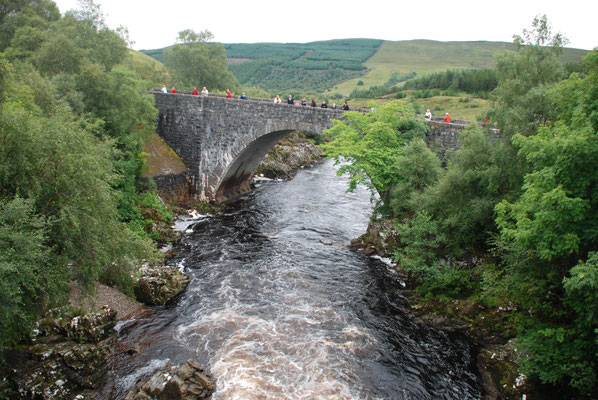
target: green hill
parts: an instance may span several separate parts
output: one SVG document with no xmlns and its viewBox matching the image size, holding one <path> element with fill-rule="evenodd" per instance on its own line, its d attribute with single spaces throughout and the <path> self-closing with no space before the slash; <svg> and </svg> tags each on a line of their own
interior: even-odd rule
<svg viewBox="0 0 598 400">
<path fill-rule="evenodd" d="M 141 52 L 129 50 L 129 62 L 140 78 L 151 83 L 155 87 L 170 83 L 170 76 L 166 68 L 163 63 Z"/>
<path fill-rule="evenodd" d="M 417 76 L 454 69 L 492 68 L 495 64 L 494 55 L 500 48 L 515 49 L 511 43 L 479 41 L 469 42 L 444 42 L 428 40 L 388 41 L 369 39 L 343 39 L 305 43 L 288 43 L 224 44 L 229 62 L 229 67 L 242 85 L 259 87 L 268 91 L 288 92 L 292 90 L 305 92 L 348 95 L 355 87 L 365 88 L 375 85 L 382 85 L 394 75 L 404 76 L 415 72 Z M 564 62 L 579 62 L 587 50 L 566 48 L 562 57 Z M 164 49 L 142 50 L 142 52 L 162 62 Z"/>
</svg>

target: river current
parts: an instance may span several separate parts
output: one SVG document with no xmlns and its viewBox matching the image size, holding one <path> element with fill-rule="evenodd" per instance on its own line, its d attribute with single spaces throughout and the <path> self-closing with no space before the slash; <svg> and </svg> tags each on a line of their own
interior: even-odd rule
<svg viewBox="0 0 598 400">
<path fill-rule="evenodd" d="M 292 181 L 265 181 L 258 184 L 254 192 L 221 215 L 178 220 L 177 225 L 185 234 L 170 264 L 186 271 L 192 279 L 187 291 L 169 306 L 157 308 L 150 313 L 119 324 L 119 347 L 139 349 L 133 356 L 122 354 L 115 365 L 109 391 L 112 398 L 121 399 L 138 379 L 149 375 L 169 361 L 176 365 L 192 357 L 205 366 L 216 382 L 215 399 L 477 399 L 482 397 L 479 380 L 474 372 L 472 350 L 466 340 L 439 330 L 419 325 L 405 312 L 404 301 L 398 291 L 402 283 L 385 263 L 347 248 L 350 240 L 364 233 L 372 210 L 366 190 L 346 194 L 347 178 L 336 176 L 331 160 L 309 169 L 301 170 Z"/>
</svg>

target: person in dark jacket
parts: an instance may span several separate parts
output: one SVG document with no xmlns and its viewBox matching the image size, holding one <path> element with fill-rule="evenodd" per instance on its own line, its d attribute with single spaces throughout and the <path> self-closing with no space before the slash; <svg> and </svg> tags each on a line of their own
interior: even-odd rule
<svg viewBox="0 0 598 400">
<path fill-rule="evenodd" d="M 290 94 L 288 99 L 287 102 L 290 105 L 294 105 L 294 102 L 292 94 Z"/>
<path fill-rule="evenodd" d="M 315 107 L 317 106 L 315 101 L 312 97 L 311 102 L 311 107 Z"/>
<path fill-rule="evenodd" d="M 326 101 L 323 101 L 321 105 L 321 108 L 328 108 L 327 103 L 326 105 Z"/>
<path fill-rule="evenodd" d="M 348 111 L 349 109 L 349 107 L 346 101 L 345 101 L 342 107 L 343 110 Z"/>
</svg>

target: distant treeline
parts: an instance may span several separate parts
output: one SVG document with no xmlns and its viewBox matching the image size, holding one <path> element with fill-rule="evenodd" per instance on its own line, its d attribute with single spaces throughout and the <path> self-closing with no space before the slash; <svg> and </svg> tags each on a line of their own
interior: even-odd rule
<svg viewBox="0 0 598 400">
<path fill-rule="evenodd" d="M 403 85 L 403 89 L 414 89 L 418 90 L 435 89 L 451 89 L 474 94 L 477 93 L 487 93 L 496 88 L 498 81 L 497 75 L 495 69 L 477 69 L 473 70 L 448 70 L 444 72 L 434 73 L 409 80 Z"/>
</svg>

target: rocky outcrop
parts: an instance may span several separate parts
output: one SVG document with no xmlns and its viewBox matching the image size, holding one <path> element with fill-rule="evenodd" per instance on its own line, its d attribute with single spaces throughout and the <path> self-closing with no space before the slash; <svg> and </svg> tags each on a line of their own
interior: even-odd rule
<svg viewBox="0 0 598 400">
<path fill-rule="evenodd" d="M 209 399 L 214 390 L 214 384 L 211 378 L 203 369 L 199 364 L 192 360 L 189 360 L 178 368 L 169 363 L 164 367 L 153 374 L 148 380 L 137 383 L 134 389 L 129 392 L 124 400 L 193 400 Z"/>
<path fill-rule="evenodd" d="M 175 268 L 165 267 L 157 267 L 144 267 L 140 270 L 141 275 L 134 289 L 135 295 L 138 301 L 148 305 L 164 305 L 174 297 L 185 289 L 191 279 Z"/>
<path fill-rule="evenodd" d="M 292 178 L 297 170 L 303 168 L 311 166 L 317 162 L 321 157 L 323 152 L 302 133 L 294 133 L 277 144 L 271 149 L 260 163 L 254 172 L 254 176 L 261 176 L 273 179 L 282 179 L 287 180 Z"/>
<path fill-rule="evenodd" d="M 5 355 L 8 368 L 4 370 L 6 377 L 0 384 L 0 394 L 9 398 L 32 399 L 57 399 L 76 398 L 75 395 L 83 390 L 96 388 L 105 376 L 105 361 L 113 346 L 115 337 L 110 335 L 115 322 L 116 311 L 106 307 L 99 311 L 75 316 L 63 316 L 56 310 L 52 310 L 45 315 L 34 331 L 29 344 L 19 346 Z"/>
<path fill-rule="evenodd" d="M 358 238 L 351 241 L 350 247 L 354 249 L 361 249 L 364 254 L 369 256 L 375 254 L 381 257 L 388 257 L 392 255 L 392 253 L 398 242 L 398 236 L 393 226 L 394 221 L 390 220 L 381 220 L 379 221 L 371 221 L 368 225 L 366 232 Z"/>
</svg>

